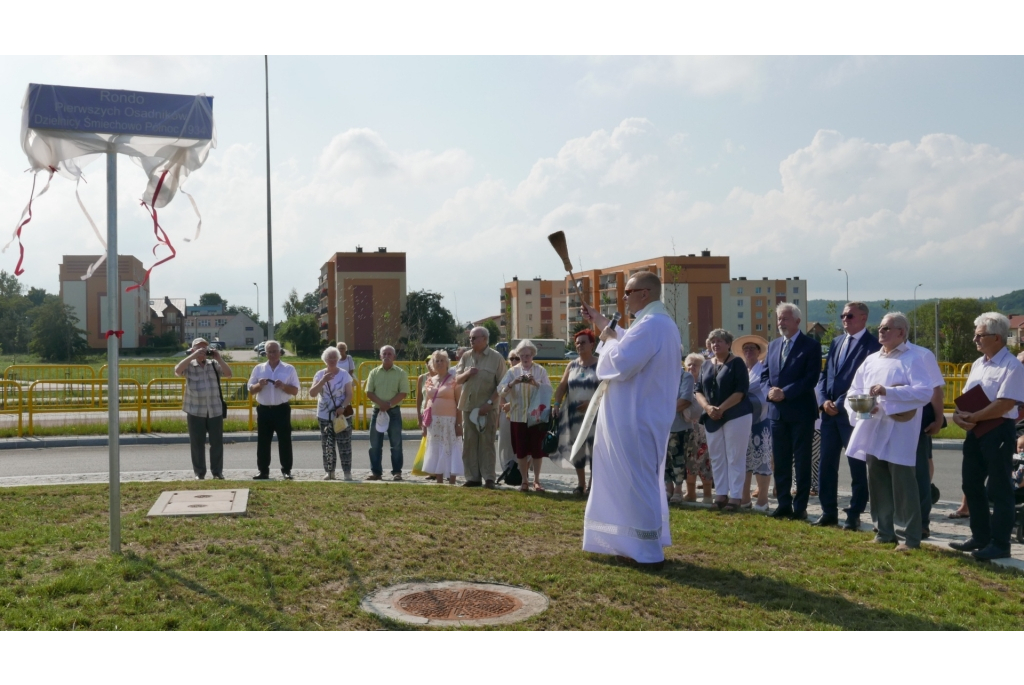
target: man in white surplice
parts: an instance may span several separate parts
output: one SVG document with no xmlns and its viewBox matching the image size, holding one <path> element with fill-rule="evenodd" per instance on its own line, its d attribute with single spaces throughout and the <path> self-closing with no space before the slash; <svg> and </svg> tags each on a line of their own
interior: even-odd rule
<svg viewBox="0 0 1024 685">
<path fill-rule="evenodd" d="M 631 276 L 625 287 L 627 309 L 636 317 L 627 330 L 609 328 L 610 321 L 597 310 L 584 304 L 583 315 L 602 331 L 603 347 L 597 365 L 597 375 L 606 385 L 603 402 L 598 413 L 593 452 L 593 483 L 585 514 L 583 550 L 625 557 L 642 564 L 658 564 L 664 561 L 663 547 L 671 544 L 667 503 L 663 487 L 665 463 L 669 433 L 674 417 L 681 370 L 679 358 L 680 332 L 661 301 L 661 280 L 653 273 L 644 271 Z"/>
</svg>

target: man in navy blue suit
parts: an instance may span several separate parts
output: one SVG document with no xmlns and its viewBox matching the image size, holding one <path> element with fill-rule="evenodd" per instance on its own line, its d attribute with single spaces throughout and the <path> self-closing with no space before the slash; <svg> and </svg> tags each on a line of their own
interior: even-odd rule
<svg viewBox="0 0 1024 685">
<path fill-rule="evenodd" d="M 813 525 L 818 526 L 838 526 L 838 513 L 837 496 L 840 453 L 848 444 L 852 429 L 844 404 L 847 392 L 858 368 L 867 356 L 879 350 L 880 342 L 866 331 L 869 309 L 866 304 L 859 302 L 846 303 L 841 316 L 844 333 L 832 340 L 825 367 L 821 372 L 816 391 L 817 403 L 822 412 L 821 421 L 821 443 L 819 469 L 819 497 L 823 513 Z M 849 530 L 859 530 L 859 517 L 865 510 L 868 499 L 866 461 L 848 458 L 852 481 L 852 496 L 843 528 Z"/>
<path fill-rule="evenodd" d="M 811 481 L 812 442 L 817 411 L 815 388 L 820 374 L 821 362 L 820 344 L 800 331 L 802 314 L 798 306 L 783 301 L 776 309 L 778 330 L 781 336 L 770 342 L 762 382 L 768 384 L 769 417 L 771 423 L 775 481 L 779 505 L 771 517 L 806 520 Z M 794 462 L 796 469 L 797 491 L 795 499 L 791 496 L 791 481 Z"/>
</svg>

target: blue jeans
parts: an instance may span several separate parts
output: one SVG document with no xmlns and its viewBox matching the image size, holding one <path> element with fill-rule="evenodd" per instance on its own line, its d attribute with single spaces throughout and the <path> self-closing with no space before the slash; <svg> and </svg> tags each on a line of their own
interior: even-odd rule
<svg viewBox="0 0 1024 685">
<path fill-rule="evenodd" d="M 400 474 L 403 466 L 402 419 L 400 407 L 394 407 L 387 412 L 390 421 L 387 433 L 390 445 L 392 475 Z M 370 445 L 369 454 L 371 470 L 374 475 L 382 475 L 382 454 L 384 434 L 376 430 L 376 421 L 381 409 L 374 407 L 370 422 Z"/>
</svg>

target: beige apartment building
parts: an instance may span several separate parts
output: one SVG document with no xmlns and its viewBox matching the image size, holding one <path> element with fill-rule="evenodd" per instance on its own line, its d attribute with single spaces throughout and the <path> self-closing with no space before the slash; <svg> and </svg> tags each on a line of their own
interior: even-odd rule
<svg viewBox="0 0 1024 685">
<path fill-rule="evenodd" d="M 569 335 L 566 306 L 566 292 L 567 282 L 560 280 L 543 280 L 539 278 L 521 281 L 515 276 L 512 281 L 505 284 L 500 296 L 502 316 L 500 322 L 500 329 L 503 337 L 507 340 L 529 338 L 566 340 Z"/>
<path fill-rule="evenodd" d="M 351 351 L 373 351 L 386 344 L 396 344 L 402 332 L 401 315 L 406 305 L 406 253 L 389 253 L 386 247 L 379 247 L 376 252 L 365 252 L 358 246 L 355 252 L 337 252 L 322 266 L 318 283 L 320 298 L 319 316 L 321 341 L 345 342 Z"/>
<path fill-rule="evenodd" d="M 88 347 L 96 349 L 107 347 L 106 332 L 114 328 L 108 321 L 107 290 L 107 261 L 100 265 L 90 278 L 82 280 L 91 265 L 99 259 L 100 255 L 64 255 L 59 267 L 60 295 L 62 302 L 71 307 L 79 321 L 79 327 L 85 330 Z M 141 261 L 132 256 L 122 255 L 117 257 L 120 288 L 120 330 L 124 331 L 120 341 L 120 348 L 139 348 L 142 325 L 150 320 L 151 315 L 149 291 L 153 280 L 138 289 L 126 293 L 127 288 L 143 281 L 146 271 Z"/>
<path fill-rule="evenodd" d="M 633 274 L 645 270 L 655 272 L 663 281 L 662 301 L 679 327 L 684 346 L 688 351 L 702 349 L 709 333 L 716 328 L 725 328 L 737 336 L 754 333 L 769 340 L 774 337 L 774 308 L 778 302 L 790 301 L 803 308 L 807 300 L 805 280 L 795 279 L 748 281 L 746 277 L 734 278 L 730 277 L 730 261 L 728 256 L 713 256 L 705 249 L 702 253 L 679 256 L 662 256 L 631 263 L 576 273 L 582 296 L 591 306 L 599 307 L 604 315 L 611 316 L 617 311 L 624 314 L 620 324 L 628 328 L 630 320 L 625 308 L 624 286 Z M 579 312 L 579 300 L 568 276 L 564 282 L 568 289 L 567 338 L 577 326 L 585 323 Z"/>
</svg>

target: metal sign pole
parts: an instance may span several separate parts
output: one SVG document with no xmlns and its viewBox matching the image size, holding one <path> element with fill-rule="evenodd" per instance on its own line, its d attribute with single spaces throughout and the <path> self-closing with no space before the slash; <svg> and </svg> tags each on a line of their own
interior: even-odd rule
<svg viewBox="0 0 1024 685">
<path fill-rule="evenodd" d="M 266 153 L 267 181 L 267 248 L 268 270 L 268 305 L 267 340 L 274 339 L 274 312 L 272 250 L 271 195 L 270 140 L 269 129 L 269 77 L 268 58 L 265 54 L 265 84 L 266 106 Z"/>
<path fill-rule="evenodd" d="M 118 358 L 120 337 L 108 333 L 107 343 L 108 365 L 108 417 L 109 473 L 110 550 L 114 554 L 120 554 L 120 476 L 119 453 L 119 377 Z M 107 152 L 107 281 L 108 331 L 120 330 L 120 319 L 119 294 L 120 288 L 117 237 L 117 153 Z"/>
</svg>

